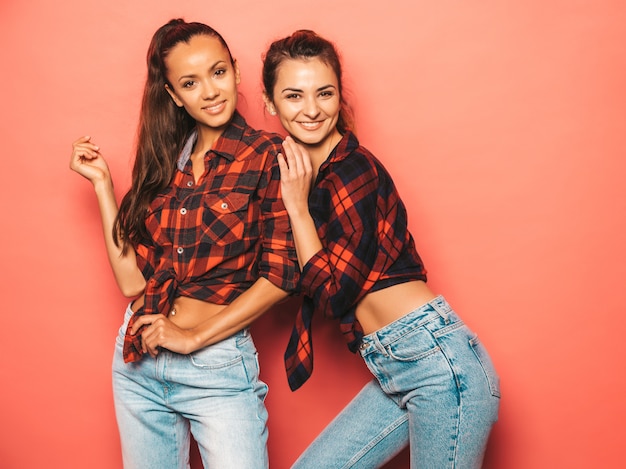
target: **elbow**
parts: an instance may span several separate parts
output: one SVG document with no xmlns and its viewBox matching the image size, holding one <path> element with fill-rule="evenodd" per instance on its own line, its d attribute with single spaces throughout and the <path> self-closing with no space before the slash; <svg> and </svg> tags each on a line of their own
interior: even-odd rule
<svg viewBox="0 0 626 469">
<path fill-rule="evenodd" d="M 131 284 L 119 285 L 120 290 L 123 296 L 127 298 L 134 298 L 140 296 L 144 292 L 146 284 L 145 281 L 135 284 Z"/>
</svg>

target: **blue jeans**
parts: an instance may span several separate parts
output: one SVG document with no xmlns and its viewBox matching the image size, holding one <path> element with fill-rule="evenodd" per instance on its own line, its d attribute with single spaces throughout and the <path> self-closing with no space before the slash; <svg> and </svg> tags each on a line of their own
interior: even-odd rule
<svg viewBox="0 0 626 469">
<path fill-rule="evenodd" d="M 268 467 L 267 440 L 267 413 L 264 402 L 268 387 L 259 378 L 259 369 L 256 350 L 249 332 L 245 329 L 220 342 L 188 355 L 181 355 L 162 349 L 155 359 L 146 354 L 139 362 L 125 364 L 122 357 L 123 338 L 132 312 L 129 306 L 117 339 L 113 363 L 113 380 L 115 407 L 122 447 L 124 469 L 189 469 L 190 432 L 198 444 L 204 467 L 214 469 L 264 469 Z"/>
<path fill-rule="evenodd" d="M 398 320 L 364 338 L 360 353 L 376 379 L 367 385 L 302 454 L 292 468 L 372 468 L 381 466 L 410 443 L 411 467 L 428 469 L 461 468 L 480 468 L 491 428 L 497 419 L 500 396 L 499 379 L 487 352 L 476 336 L 452 310 L 445 300 L 440 296 Z"/>
</svg>

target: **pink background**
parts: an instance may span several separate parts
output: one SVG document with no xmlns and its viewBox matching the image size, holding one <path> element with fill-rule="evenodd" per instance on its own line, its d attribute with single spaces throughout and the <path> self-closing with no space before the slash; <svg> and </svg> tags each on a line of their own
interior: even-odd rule
<svg viewBox="0 0 626 469">
<path fill-rule="evenodd" d="M 158 26 L 175 16 L 209 23 L 222 32 L 242 66 L 241 109 L 253 126 L 278 129 L 264 112 L 260 95 L 260 56 L 271 40 L 305 27 L 334 39 L 343 52 L 351 101 L 357 110 L 359 139 L 386 163 L 407 203 L 412 231 L 430 273 L 430 286 L 447 297 L 489 348 L 502 379 L 502 412 L 490 442 L 484 467 L 506 469 L 616 467 L 622 464 L 626 414 L 624 356 L 626 188 L 626 108 L 626 5 L 619 1 L 468 1 L 288 0 L 82 1 L 2 0 L 0 7 L 0 129 L 4 168 L 0 173 L 2 327 L 0 331 L 0 467 L 5 469 L 64 468 L 108 469 L 122 467 L 111 393 L 110 365 L 114 340 L 126 301 L 119 293 L 107 264 L 94 194 L 89 184 L 68 169 L 71 142 L 80 135 L 91 134 L 108 157 L 120 196 L 127 189 L 149 38 Z M 316 322 L 316 371 L 310 383 L 296 393 L 288 391 L 281 360 L 294 308 L 284 305 L 267 314 L 254 327 L 264 378 L 269 384 L 271 468 L 286 469 L 304 447 L 369 378 L 362 362 L 345 349 L 333 322 Z M 387 468 L 407 468 L 406 451 Z"/>
</svg>

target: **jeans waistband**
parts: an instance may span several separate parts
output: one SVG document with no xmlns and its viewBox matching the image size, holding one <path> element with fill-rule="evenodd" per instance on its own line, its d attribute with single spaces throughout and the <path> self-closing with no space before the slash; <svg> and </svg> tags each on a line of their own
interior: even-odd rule
<svg viewBox="0 0 626 469">
<path fill-rule="evenodd" d="M 363 337 L 360 347 L 360 351 L 361 355 L 365 355 L 378 346 L 387 343 L 391 342 L 404 335 L 408 331 L 438 319 L 442 319 L 444 324 L 448 324 L 455 320 L 459 320 L 452 309 L 443 296 L 440 295 L 427 303 L 417 308 L 411 312 L 376 331 Z"/>
</svg>

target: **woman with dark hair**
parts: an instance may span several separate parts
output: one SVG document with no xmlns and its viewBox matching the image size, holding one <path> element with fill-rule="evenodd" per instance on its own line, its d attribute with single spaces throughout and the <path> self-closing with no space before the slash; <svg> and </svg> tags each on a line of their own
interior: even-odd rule
<svg viewBox="0 0 626 469">
<path fill-rule="evenodd" d="M 497 418 L 500 394 L 498 377 L 486 350 L 441 295 L 435 295 L 426 284 L 426 272 L 408 228 L 406 209 L 392 180 L 380 161 L 359 143 L 351 127 L 353 119 L 344 97 L 340 59 L 333 44 L 311 31 L 302 30 L 271 44 L 264 58 L 263 77 L 266 105 L 270 114 L 277 115 L 289 135 L 283 144 L 284 156 L 279 156 L 283 199 L 289 215 L 301 271 L 300 283 L 304 298 L 285 356 L 290 387 L 295 390 L 307 380 L 313 370 L 311 319 L 314 312 L 336 319 L 351 351 L 360 353 L 374 377 L 299 458 L 295 468 L 369 468 L 381 466 L 409 442 L 412 468 L 480 468 L 491 427 Z"/>
<path fill-rule="evenodd" d="M 138 140 L 131 187 L 117 208 L 111 175 L 99 147 L 85 136 L 74 143 L 70 167 L 93 183 L 99 204 L 107 252 L 117 283 L 125 296 L 136 298 L 129 305 L 116 344 L 113 365 L 114 398 L 125 468 L 188 468 L 190 432 L 197 442 L 205 468 L 268 468 L 265 397 L 268 387 L 260 380 L 256 350 L 247 328 L 256 318 L 296 288 L 298 269 L 287 213 L 280 196 L 277 160 L 281 138 L 250 128 L 236 109 L 240 71 L 223 38 L 209 26 L 177 19 L 165 24 L 154 33 L 147 55 L 148 74 L 141 109 Z"/>
</svg>

